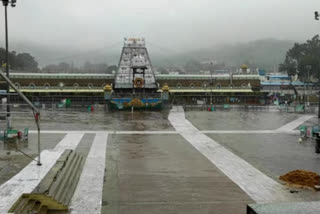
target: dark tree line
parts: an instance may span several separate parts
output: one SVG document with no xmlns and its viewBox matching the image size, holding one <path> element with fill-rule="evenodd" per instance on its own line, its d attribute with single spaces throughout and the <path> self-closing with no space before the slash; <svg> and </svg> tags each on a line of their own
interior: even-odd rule
<svg viewBox="0 0 320 214">
<path fill-rule="evenodd" d="M 32 55 L 28 53 L 18 53 L 12 50 L 9 54 L 9 68 L 15 72 L 39 72 L 60 73 L 58 72 L 65 73 L 108 73 L 110 74 L 119 68 L 115 65 L 109 65 L 105 63 L 92 63 L 88 61 L 83 64 L 82 66 L 78 67 L 75 66 L 71 63 L 62 62 L 57 64 L 49 64 L 39 70 L 38 63 Z M 0 48 L 0 68 L 5 68 L 6 57 L 6 53 L 4 48 Z"/>
<path fill-rule="evenodd" d="M 320 79 L 320 40 L 319 35 L 315 35 L 311 40 L 307 40 L 306 42 L 301 44 L 295 43 L 293 47 L 287 51 L 286 57 L 283 63 L 279 65 L 279 71 L 288 73 L 288 75 L 292 76 L 297 74 L 299 78 L 304 81 L 310 81 L 311 76 Z"/>
<path fill-rule="evenodd" d="M 38 70 L 38 64 L 34 57 L 31 54 L 27 53 L 17 53 L 14 51 L 10 52 L 9 53 L 9 68 L 13 70 L 27 71 L 30 72 L 37 72 Z M 6 58 L 6 53 L 4 48 L 0 48 L 0 62 L 2 67 L 5 66 Z"/>
</svg>

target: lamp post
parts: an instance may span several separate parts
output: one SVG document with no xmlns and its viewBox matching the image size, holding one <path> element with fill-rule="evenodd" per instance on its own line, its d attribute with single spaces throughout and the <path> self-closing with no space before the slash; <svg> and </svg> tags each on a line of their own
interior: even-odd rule
<svg viewBox="0 0 320 214">
<path fill-rule="evenodd" d="M 318 94 L 319 95 L 318 106 L 318 118 L 320 118 L 320 90 Z M 318 21 L 320 16 L 318 11 L 315 11 L 314 13 L 315 17 L 314 15 L 315 20 L 317 20 Z M 318 82 L 318 86 L 319 88 L 319 84 Z"/>
<path fill-rule="evenodd" d="M 309 94 L 310 96 L 309 91 L 309 87 L 308 86 L 310 82 L 310 72 L 312 69 L 312 65 L 306 65 L 307 73 L 307 83 L 306 81 L 307 85 L 305 85 L 306 89 L 307 103 L 308 105 L 309 101 Z"/>
<path fill-rule="evenodd" d="M 9 59 L 8 42 L 8 23 L 7 8 L 10 3 L 11 7 L 15 7 L 16 5 L 16 0 L 1 0 L 5 9 L 5 37 L 6 49 L 5 60 L 5 64 L 6 74 L 9 79 Z M 11 123 L 10 104 L 10 87 L 8 83 L 7 88 L 7 129 L 10 129 L 11 127 Z"/>
<path fill-rule="evenodd" d="M 9 61 L 8 40 L 8 29 L 7 12 L 7 8 L 10 3 L 11 7 L 15 7 L 16 5 L 16 0 L 1 0 L 5 9 L 5 30 L 6 50 L 6 74 L 5 76 L 1 70 L 0 75 L 7 83 L 7 128 L 9 129 L 11 128 L 10 113 L 10 85 L 20 96 L 23 100 L 25 100 L 28 105 L 31 106 L 34 116 L 38 131 L 38 154 L 37 165 L 39 166 L 43 165 L 41 164 L 40 155 L 41 150 L 40 147 L 40 123 L 39 125 L 40 119 L 40 113 L 28 99 L 19 91 L 11 81 L 9 78 Z"/>
<path fill-rule="evenodd" d="M 213 73 L 212 75 L 213 71 L 213 64 L 214 63 L 210 62 L 210 66 L 211 64 L 210 69 L 211 83 L 211 95 L 210 104 L 210 108 L 212 108 L 213 102 Z"/>
</svg>

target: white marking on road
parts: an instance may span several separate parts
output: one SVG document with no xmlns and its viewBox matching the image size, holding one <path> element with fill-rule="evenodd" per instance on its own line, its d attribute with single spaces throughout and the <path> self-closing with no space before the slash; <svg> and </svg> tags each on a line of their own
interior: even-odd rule
<svg viewBox="0 0 320 214">
<path fill-rule="evenodd" d="M 169 131 L 162 130 L 148 131 L 150 130 L 140 131 L 126 131 L 108 130 L 105 131 L 101 130 L 94 131 L 86 130 L 42 130 L 41 133 L 44 134 L 64 134 L 75 133 L 92 134 L 96 134 L 100 133 L 105 134 L 105 133 L 112 134 L 178 134 L 178 132 L 174 130 L 167 130 Z M 37 134 L 37 131 L 35 130 L 30 130 L 29 133 L 32 134 Z"/>
<path fill-rule="evenodd" d="M 159 134 L 159 135 L 163 134 L 167 135 L 168 134 L 180 134 L 176 131 L 115 131 L 114 134 L 147 134 L 145 135 L 151 134 L 155 134 L 155 135 Z"/>
<path fill-rule="evenodd" d="M 63 151 L 67 149 L 69 149 L 74 150 L 78 145 L 82 138 L 84 134 L 85 133 L 81 133 L 78 132 L 74 133 L 67 134 L 53 150 L 58 151 Z"/>
<path fill-rule="evenodd" d="M 277 131 L 288 131 L 293 130 L 308 120 L 314 117 L 313 115 L 306 115 L 302 116 L 295 120 L 277 129 Z"/>
<path fill-rule="evenodd" d="M 298 135 L 300 134 L 299 130 L 202 130 L 201 133 L 206 134 L 279 134 L 277 133 L 286 134 Z"/>
<path fill-rule="evenodd" d="M 185 115 L 182 107 L 176 107 L 169 113 L 169 120 L 176 130 L 180 132 L 183 137 L 200 152 L 206 157 L 226 175 L 250 196 L 254 200 L 259 203 L 277 202 L 284 201 L 291 201 L 295 198 L 282 188 L 284 187 L 264 174 L 247 162 L 234 154 L 207 136 L 202 133 L 187 120 L 185 119 Z"/>
<path fill-rule="evenodd" d="M 7 213 L 8 211 L 18 198 L 24 193 L 31 193 L 53 166 L 64 151 L 64 149 L 75 149 L 79 143 L 83 136 L 84 135 L 80 133 L 74 134 L 67 134 L 53 150 L 45 150 L 41 152 L 41 166 L 37 166 L 37 163 L 33 161 L 28 164 L 25 168 L 5 183 L 0 186 L 0 213 Z"/>
<path fill-rule="evenodd" d="M 76 190 L 71 202 L 71 207 L 70 209 L 72 214 L 81 214 L 79 213 L 88 214 L 86 213 L 95 214 L 101 214 L 102 198 L 103 184 L 104 180 L 105 164 L 106 153 L 108 134 L 106 133 L 98 133 L 95 137 L 87 158 Z"/>
<path fill-rule="evenodd" d="M 96 130 L 98 131 L 90 130 L 41 130 L 41 133 L 46 134 L 65 134 L 76 133 L 89 134 L 106 133 L 110 133 L 115 131 L 109 130 L 110 131 L 106 130 L 107 131 L 101 130 Z M 37 130 L 29 130 L 29 133 L 33 134 L 37 134 Z"/>
<path fill-rule="evenodd" d="M 65 130 L 67 131 L 61 130 L 44 130 L 40 132 L 43 134 L 72 134 L 76 133 L 89 134 L 97 134 L 102 133 L 102 134 L 106 133 L 111 134 L 118 134 L 123 135 L 136 134 L 149 135 L 147 134 L 154 135 L 160 135 L 165 134 L 163 135 L 172 134 L 179 134 L 179 132 L 177 131 L 118 131 L 114 130 L 102 131 L 84 131 L 86 130 L 80 131 L 82 130 L 75 131 L 69 130 L 71 131 Z M 275 134 L 279 133 L 288 134 L 295 134 L 293 135 L 299 134 L 299 130 L 282 130 L 276 129 L 278 130 L 204 130 L 200 131 L 201 133 L 208 134 Z M 38 132 L 34 130 L 30 130 L 29 133 L 31 134 L 35 134 Z"/>
</svg>

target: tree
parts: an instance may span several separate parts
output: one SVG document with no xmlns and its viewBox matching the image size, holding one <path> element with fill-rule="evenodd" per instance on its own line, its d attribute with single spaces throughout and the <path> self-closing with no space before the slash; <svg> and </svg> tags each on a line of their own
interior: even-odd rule
<svg viewBox="0 0 320 214">
<path fill-rule="evenodd" d="M 10 69 L 25 71 L 38 71 L 38 64 L 34 57 L 31 54 L 27 53 L 20 53 L 18 54 L 14 51 L 8 53 L 8 57 Z M 0 48 L 0 61 L 1 65 L 5 64 L 6 60 L 6 52 L 4 48 Z"/>
<path fill-rule="evenodd" d="M 307 42 L 302 44 L 295 43 L 293 47 L 287 51 L 286 57 L 283 63 L 279 65 L 279 71 L 283 72 L 287 72 L 291 76 L 298 74 L 298 77 L 304 81 L 309 80 L 311 76 L 315 77 L 319 79 L 320 77 L 319 68 L 320 70 L 320 40 L 319 35 L 315 35 L 311 40 L 307 40 Z"/>
<path fill-rule="evenodd" d="M 117 71 L 118 69 L 119 68 L 115 65 L 112 65 L 108 67 L 106 73 L 111 74 L 112 74 L 113 71 Z"/>
</svg>

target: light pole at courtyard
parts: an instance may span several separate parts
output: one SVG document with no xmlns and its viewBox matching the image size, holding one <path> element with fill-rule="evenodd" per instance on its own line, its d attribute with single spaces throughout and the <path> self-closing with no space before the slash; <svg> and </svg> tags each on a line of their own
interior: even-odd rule
<svg viewBox="0 0 320 214">
<path fill-rule="evenodd" d="M 211 95 L 210 104 L 210 108 L 212 108 L 213 104 L 213 82 L 214 84 L 213 77 L 213 70 L 214 72 L 213 66 L 213 62 L 210 62 L 210 70 L 211 82 L 210 86 L 211 84 Z"/>
<path fill-rule="evenodd" d="M 320 118 L 320 90 L 318 93 L 319 97 L 318 104 L 318 118 Z M 320 16 L 318 12 L 319 11 L 315 11 L 314 16 L 315 14 L 315 20 L 319 20 Z M 319 83 L 320 81 L 318 80 L 318 88 L 320 84 Z"/>
<path fill-rule="evenodd" d="M 5 9 L 5 42 L 6 47 L 5 62 L 6 75 L 9 79 L 9 60 L 8 41 L 8 23 L 7 8 L 10 3 L 11 7 L 15 7 L 16 5 L 16 0 L 10 0 L 12 1 L 6 0 L 1 0 Z M 10 104 L 10 87 L 8 83 L 7 88 L 7 117 L 6 115 L 7 121 L 7 129 L 10 129 L 11 127 L 11 123 Z"/>
</svg>

